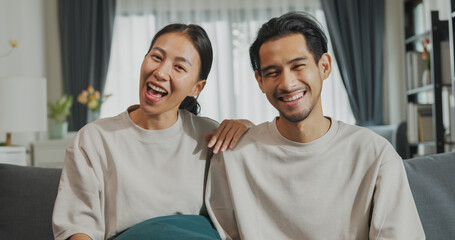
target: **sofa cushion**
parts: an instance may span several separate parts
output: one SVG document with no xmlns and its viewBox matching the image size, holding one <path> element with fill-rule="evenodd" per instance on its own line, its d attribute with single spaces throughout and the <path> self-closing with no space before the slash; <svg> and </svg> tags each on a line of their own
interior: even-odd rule
<svg viewBox="0 0 455 240">
<path fill-rule="evenodd" d="M 427 239 L 452 239 L 455 235 L 455 152 L 452 152 L 405 160 L 404 163 L 411 189 L 424 230 L 426 235 Z"/>
<path fill-rule="evenodd" d="M 59 181 L 61 173 L 61 169 L 50 169 L 34 167 L 28 167 L 4 164 L 0 164 L 0 204 L 1 208 L 0 215 L 0 233 L 1 239 L 19 239 L 23 240 L 32 239 L 53 239 L 52 225 L 51 222 L 54 203 L 57 194 Z"/>
</svg>

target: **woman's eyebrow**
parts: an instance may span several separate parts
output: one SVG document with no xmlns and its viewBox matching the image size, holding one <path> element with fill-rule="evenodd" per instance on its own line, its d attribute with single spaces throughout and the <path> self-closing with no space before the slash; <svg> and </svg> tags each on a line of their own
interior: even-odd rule
<svg viewBox="0 0 455 240">
<path fill-rule="evenodd" d="M 159 47 L 153 47 L 152 49 L 158 50 L 160 52 L 164 55 L 166 54 L 166 51 L 163 49 Z"/>
<path fill-rule="evenodd" d="M 191 62 L 187 59 L 183 57 L 176 57 L 175 60 L 180 61 L 181 61 L 185 62 L 191 66 L 192 66 Z M 160 52 L 164 55 L 166 55 L 166 51 L 163 49 L 159 47 L 153 47 L 152 49 L 156 50 Z"/>
<path fill-rule="evenodd" d="M 176 57 L 175 60 L 180 61 L 181 61 L 185 62 L 191 66 L 192 66 L 191 62 L 185 58 L 183 57 Z"/>
</svg>

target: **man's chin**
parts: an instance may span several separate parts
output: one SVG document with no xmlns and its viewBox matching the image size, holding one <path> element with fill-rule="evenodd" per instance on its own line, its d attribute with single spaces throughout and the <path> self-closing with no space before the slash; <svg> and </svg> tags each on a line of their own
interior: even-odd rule
<svg viewBox="0 0 455 240">
<path fill-rule="evenodd" d="M 305 111 L 297 113 L 291 114 L 287 114 L 280 111 L 280 116 L 284 118 L 288 121 L 294 123 L 302 122 L 303 121 L 308 118 L 309 114 L 310 116 L 311 111 Z"/>
</svg>

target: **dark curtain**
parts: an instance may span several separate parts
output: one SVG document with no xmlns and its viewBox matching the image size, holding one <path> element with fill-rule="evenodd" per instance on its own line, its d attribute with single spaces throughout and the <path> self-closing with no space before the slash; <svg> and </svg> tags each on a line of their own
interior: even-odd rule
<svg viewBox="0 0 455 240">
<path fill-rule="evenodd" d="M 384 0 L 322 0 L 322 7 L 324 11 L 330 36 L 341 75 L 348 94 L 354 116 L 358 125 L 378 125 L 383 124 L 383 50 L 384 28 Z"/>
<path fill-rule="evenodd" d="M 76 97 L 84 89 L 91 86 L 103 93 L 107 73 L 110 54 L 114 20 L 115 14 L 115 0 L 58 0 L 58 6 L 63 72 L 63 77 L 65 92 Z M 72 112 L 69 118 L 69 131 L 77 131 L 87 123 L 87 117 L 88 111 L 87 107 L 75 101 L 72 108 Z"/>
</svg>

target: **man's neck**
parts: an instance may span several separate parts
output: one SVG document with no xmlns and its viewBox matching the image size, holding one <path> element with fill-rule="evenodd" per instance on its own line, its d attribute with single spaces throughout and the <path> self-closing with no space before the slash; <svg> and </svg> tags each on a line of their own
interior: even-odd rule
<svg viewBox="0 0 455 240">
<path fill-rule="evenodd" d="M 284 137 L 292 141 L 303 143 L 311 142 L 323 136 L 330 128 L 331 124 L 331 120 L 323 116 L 321 111 L 321 114 L 310 114 L 305 120 L 298 122 L 292 122 L 281 116 L 277 119 L 276 123 L 279 133 Z"/>
</svg>

